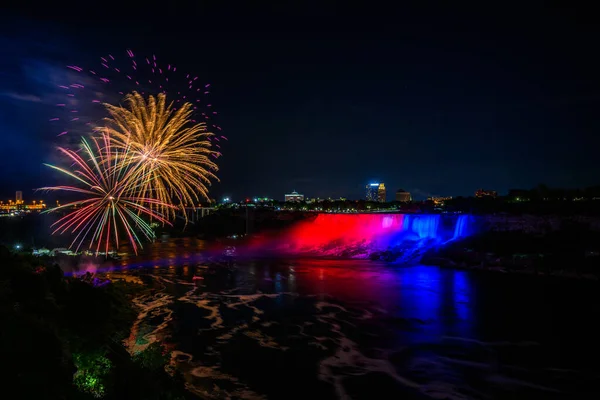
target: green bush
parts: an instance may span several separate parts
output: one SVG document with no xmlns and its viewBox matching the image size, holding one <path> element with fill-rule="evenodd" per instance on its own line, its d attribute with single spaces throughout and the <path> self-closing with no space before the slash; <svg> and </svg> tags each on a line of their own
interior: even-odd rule
<svg viewBox="0 0 600 400">
<path fill-rule="evenodd" d="M 153 344 L 145 351 L 132 358 L 120 342 L 128 335 L 136 314 L 129 299 L 138 289 L 124 282 L 98 287 L 74 278 L 65 278 L 60 268 L 50 264 L 48 260 L 21 254 L 14 254 L 0 246 L 0 352 L 2 359 L 0 382 L 5 393 L 11 393 L 11 399 L 90 399 L 94 398 L 115 399 L 181 399 L 187 397 L 182 380 L 173 379 L 163 369 L 170 357 L 160 344 Z"/>
</svg>

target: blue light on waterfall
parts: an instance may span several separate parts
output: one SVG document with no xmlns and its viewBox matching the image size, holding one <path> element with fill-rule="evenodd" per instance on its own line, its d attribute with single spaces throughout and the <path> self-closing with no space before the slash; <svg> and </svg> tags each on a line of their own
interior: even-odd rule
<svg viewBox="0 0 600 400">
<path fill-rule="evenodd" d="M 439 215 L 419 215 L 412 217 L 415 219 L 412 223 L 412 231 L 418 235 L 421 239 L 430 238 L 436 238 L 438 234 L 438 228 L 440 217 Z"/>
<path fill-rule="evenodd" d="M 303 223 L 293 230 L 292 237 L 285 241 L 285 247 L 286 251 L 332 255 L 338 255 L 363 257 L 372 252 L 391 250 L 396 251 L 405 258 L 422 256 L 426 250 L 469 235 L 473 233 L 474 219 L 468 215 L 436 214 L 377 214 L 319 214 L 315 220 Z"/>
<path fill-rule="evenodd" d="M 468 215 L 459 215 L 457 220 L 455 224 L 453 239 L 457 239 L 459 238 L 468 236 L 471 232 L 470 231 L 470 223 L 469 225 L 470 216 Z"/>
<path fill-rule="evenodd" d="M 412 217 L 413 216 L 408 215 L 404 215 L 403 223 L 401 231 L 403 232 L 407 232 L 411 231 Z"/>
</svg>

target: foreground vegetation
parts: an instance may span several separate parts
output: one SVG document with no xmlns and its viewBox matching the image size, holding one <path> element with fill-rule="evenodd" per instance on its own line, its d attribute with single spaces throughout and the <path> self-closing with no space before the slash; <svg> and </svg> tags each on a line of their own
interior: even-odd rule
<svg viewBox="0 0 600 400">
<path fill-rule="evenodd" d="M 170 355 L 159 345 L 152 345 L 142 353 L 131 356 L 121 343 L 129 334 L 130 326 L 137 315 L 130 302 L 131 295 L 142 289 L 123 283 L 112 283 L 99 287 L 78 279 L 64 277 L 59 267 L 38 258 L 12 253 L 4 247 L 0 247 L 0 339 L 3 371 L 0 375 L 3 391 L 13 399 L 90 399 L 94 398 L 115 399 L 184 399 L 187 395 L 180 377 L 171 377 L 164 369 Z"/>
</svg>

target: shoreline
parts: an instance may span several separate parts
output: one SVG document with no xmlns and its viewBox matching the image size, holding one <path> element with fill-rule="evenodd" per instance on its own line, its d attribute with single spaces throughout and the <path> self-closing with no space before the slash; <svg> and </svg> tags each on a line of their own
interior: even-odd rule
<svg viewBox="0 0 600 400">
<path fill-rule="evenodd" d="M 575 272 L 562 270 L 548 273 L 543 271 L 538 271 L 528 268 L 514 269 L 504 266 L 480 266 L 468 266 L 455 263 L 449 259 L 442 259 L 446 263 L 450 262 L 455 265 L 444 265 L 440 263 L 425 262 L 421 262 L 421 265 L 432 266 L 436 266 L 442 268 L 461 270 L 465 271 L 484 272 L 501 273 L 509 275 L 518 275 L 533 276 L 545 278 L 554 278 L 591 281 L 599 281 L 600 277 L 592 274 L 579 274 Z"/>
</svg>

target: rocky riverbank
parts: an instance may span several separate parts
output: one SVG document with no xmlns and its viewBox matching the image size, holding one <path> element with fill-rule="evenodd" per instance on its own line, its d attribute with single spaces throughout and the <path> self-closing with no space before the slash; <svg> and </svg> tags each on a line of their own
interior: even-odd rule
<svg viewBox="0 0 600 400">
<path fill-rule="evenodd" d="M 541 235 L 521 231 L 513 232 L 486 232 L 475 236 L 451 243 L 445 246 L 432 249 L 425 253 L 421 260 L 421 264 L 443 266 L 473 270 L 483 270 L 507 273 L 576 278 L 600 280 L 600 236 L 597 232 L 580 230 L 560 230 Z"/>
<path fill-rule="evenodd" d="M 566 269 L 548 270 L 550 269 L 541 269 L 534 264 L 524 265 L 516 265 L 513 260 L 503 259 L 492 259 L 490 263 L 482 262 L 478 264 L 469 264 L 463 261 L 453 261 L 452 259 L 443 257 L 428 256 L 421 260 L 421 264 L 426 265 L 430 265 L 468 270 L 485 271 L 489 271 L 501 273 L 520 274 L 569 278 L 577 279 L 600 280 L 600 276 L 598 274 L 582 272 Z M 518 255 L 514 258 L 522 259 L 523 255 Z"/>
</svg>

